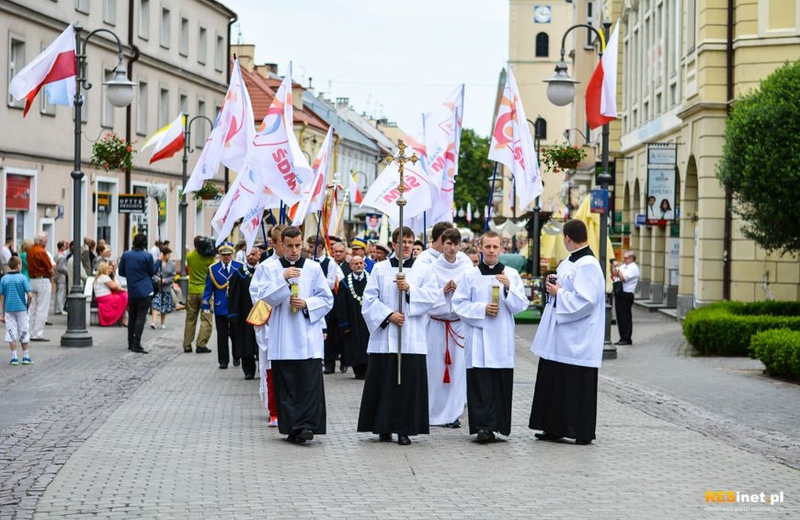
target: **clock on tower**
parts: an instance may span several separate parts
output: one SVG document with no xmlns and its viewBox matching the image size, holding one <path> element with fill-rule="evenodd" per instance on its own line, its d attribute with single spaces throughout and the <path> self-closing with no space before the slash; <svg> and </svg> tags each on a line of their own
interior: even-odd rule
<svg viewBox="0 0 800 520">
<path fill-rule="evenodd" d="M 534 23 L 550 23 L 551 19 L 551 7 L 544 5 L 538 5 L 534 7 Z"/>
</svg>

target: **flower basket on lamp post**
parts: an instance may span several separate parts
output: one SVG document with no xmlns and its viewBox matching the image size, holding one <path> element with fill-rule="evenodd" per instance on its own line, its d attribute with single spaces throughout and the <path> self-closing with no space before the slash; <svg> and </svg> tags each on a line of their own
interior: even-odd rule
<svg viewBox="0 0 800 520">
<path fill-rule="evenodd" d="M 219 195 L 221 194 L 221 190 L 214 184 L 208 181 L 206 181 L 200 189 L 196 190 L 193 194 L 194 199 L 211 200 L 215 199 Z"/>
<path fill-rule="evenodd" d="M 581 147 L 574 146 L 565 142 L 541 148 L 541 162 L 547 166 L 551 171 L 556 172 L 560 170 L 575 170 L 587 154 Z"/>
<path fill-rule="evenodd" d="M 132 167 L 132 157 L 135 152 L 132 147 L 132 143 L 112 132 L 108 132 L 102 139 L 93 143 L 90 163 L 92 167 L 106 171 L 117 169 L 124 172 Z"/>
</svg>

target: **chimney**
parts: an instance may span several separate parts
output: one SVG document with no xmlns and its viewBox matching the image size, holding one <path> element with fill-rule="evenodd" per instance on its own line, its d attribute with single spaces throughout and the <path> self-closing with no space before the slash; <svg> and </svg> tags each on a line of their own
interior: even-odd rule
<svg viewBox="0 0 800 520">
<path fill-rule="evenodd" d="M 254 70 L 254 62 L 255 44 L 241 44 L 239 45 L 231 45 L 231 53 L 236 55 L 239 60 L 241 66 L 249 71 Z"/>
<path fill-rule="evenodd" d="M 337 97 L 336 100 L 336 105 L 337 109 L 341 109 L 349 107 L 349 98 L 347 97 Z"/>
</svg>

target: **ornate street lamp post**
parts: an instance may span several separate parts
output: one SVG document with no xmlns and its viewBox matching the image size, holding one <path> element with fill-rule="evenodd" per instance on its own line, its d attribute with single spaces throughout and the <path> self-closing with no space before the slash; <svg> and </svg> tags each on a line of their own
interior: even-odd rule
<svg viewBox="0 0 800 520">
<path fill-rule="evenodd" d="M 189 119 L 188 113 L 185 117 L 184 138 L 184 143 L 182 159 L 182 179 L 181 200 L 179 204 L 180 217 L 181 221 L 181 240 L 180 285 L 184 299 L 188 294 L 188 280 L 186 277 L 186 252 L 187 230 L 187 209 L 188 205 L 185 194 L 185 188 L 187 181 L 188 154 L 193 153 L 194 149 L 191 146 L 191 126 L 196 120 L 201 119 L 207 121 L 213 129 L 213 121 L 205 116 L 199 115 Z"/>
<path fill-rule="evenodd" d="M 118 56 L 119 62 L 114 73 L 114 78 L 103 83 L 107 87 L 106 94 L 110 103 L 116 107 L 127 107 L 132 101 L 134 83 L 127 78 L 123 62 L 123 46 L 117 35 L 108 29 L 97 29 L 87 34 L 81 43 L 81 28 L 76 24 L 75 28 L 77 72 L 76 77 L 76 89 L 74 101 L 74 168 L 71 174 L 73 181 L 73 244 L 72 251 L 73 259 L 72 288 L 67 300 L 67 330 L 61 337 L 61 347 L 85 347 L 92 346 L 93 342 L 86 326 L 86 303 L 80 276 L 81 223 L 82 219 L 81 182 L 84 174 L 81 168 L 81 110 L 84 100 L 81 89 L 89 90 L 93 85 L 86 80 L 86 47 L 90 38 L 98 33 L 107 33 L 115 39 L 118 47 Z"/>
<path fill-rule="evenodd" d="M 596 34 L 599 40 L 603 41 L 603 37 L 597 29 L 587 24 L 577 24 L 567 29 L 562 38 L 559 63 L 555 67 L 555 76 L 544 81 L 548 83 L 547 92 L 548 99 L 556 106 L 564 106 L 572 102 L 576 93 L 575 86 L 578 81 L 570 78 L 567 72 L 567 66 L 564 59 L 566 38 L 570 31 L 579 28 L 587 28 Z M 601 151 L 602 173 L 597 176 L 601 188 L 607 195 L 608 187 L 611 177 L 608 172 L 609 152 L 609 140 L 610 132 L 608 122 L 603 126 Z M 606 196 L 606 206 L 600 216 L 600 232 L 599 259 L 605 280 L 608 265 L 607 257 L 608 227 L 608 197 Z M 610 307 L 607 303 L 606 309 L 603 359 L 616 359 L 617 355 L 616 347 L 610 342 Z M 602 25 L 608 35 L 611 24 L 607 22 Z M 599 49 L 599 56 L 602 57 L 603 49 Z"/>
</svg>

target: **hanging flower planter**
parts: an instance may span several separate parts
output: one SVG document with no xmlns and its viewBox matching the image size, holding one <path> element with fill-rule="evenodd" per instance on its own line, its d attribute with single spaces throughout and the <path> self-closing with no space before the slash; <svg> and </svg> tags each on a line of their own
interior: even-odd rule
<svg viewBox="0 0 800 520">
<path fill-rule="evenodd" d="M 106 171 L 117 169 L 123 171 L 130 169 L 132 166 L 132 157 L 135 152 L 132 147 L 133 142 L 129 142 L 110 131 L 101 139 L 92 144 L 92 152 L 90 163 L 92 167 Z"/>
<path fill-rule="evenodd" d="M 193 194 L 194 199 L 213 200 L 223 192 L 212 182 L 206 181 L 200 189 L 196 190 Z"/>
<path fill-rule="evenodd" d="M 586 154 L 583 148 L 571 145 L 567 142 L 541 148 L 540 153 L 540 162 L 553 171 L 576 169 L 580 163 L 585 158 Z"/>
</svg>

